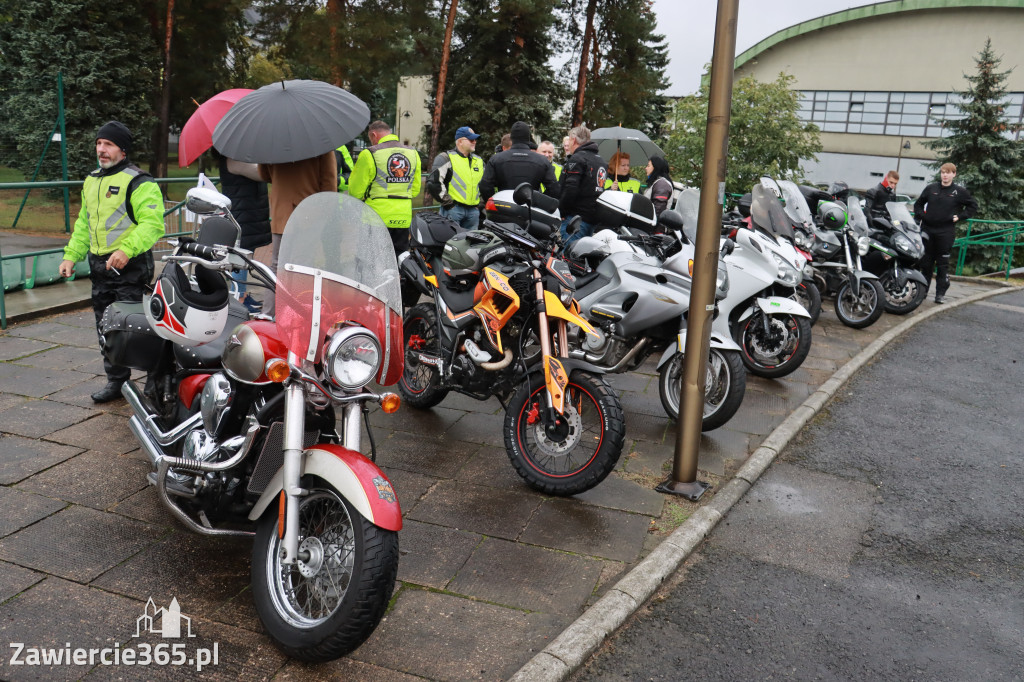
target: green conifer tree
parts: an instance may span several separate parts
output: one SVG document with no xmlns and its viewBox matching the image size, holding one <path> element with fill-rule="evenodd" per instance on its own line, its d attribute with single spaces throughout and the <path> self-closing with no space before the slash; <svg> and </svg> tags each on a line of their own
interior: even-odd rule
<svg viewBox="0 0 1024 682">
<path fill-rule="evenodd" d="M 964 91 L 955 93 L 960 95 L 962 118 L 940 120 L 947 135 L 926 144 L 938 154 L 932 167 L 937 170 L 944 162 L 953 162 L 957 167 L 956 182 L 967 187 L 979 204 L 978 218 L 993 220 L 1021 219 L 1024 196 L 1024 142 L 1016 138 L 1022 127 L 1018 124 L 1008 122 L 1006 115 L 1006 77 L 1010 71 L 998 71 L 1002 59 L 995 55 L 989 39 L 976 59 L 977 71 L 972 75 L 964 75 L 969 84 Z"/>
</svg>

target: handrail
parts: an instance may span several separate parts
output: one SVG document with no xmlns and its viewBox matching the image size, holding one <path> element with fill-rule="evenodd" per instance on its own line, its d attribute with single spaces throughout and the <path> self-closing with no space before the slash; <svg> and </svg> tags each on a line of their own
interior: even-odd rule
<svg viewBox="0 0 1024 682">
<path fill-rule="evenodd" d="M 1008 281 L 1013 264 L 1014 249 L 1017 244 L 1024 244 L 1024 221 L 1000 221 L 968 219 L 965 235 L 956 239 L 951 248 L 959 248 L 954 275 L 961 275 L 965 265 L 968 248 L 972 246 L 1001 247 L 1000 262 L 997 272 L 1004 272 L 1004 279 Z M 1007 226 L 1000 229 L 992 229 L 972 235 L 975 226 L 981 227 L 988 226 Z"/>
</svg>

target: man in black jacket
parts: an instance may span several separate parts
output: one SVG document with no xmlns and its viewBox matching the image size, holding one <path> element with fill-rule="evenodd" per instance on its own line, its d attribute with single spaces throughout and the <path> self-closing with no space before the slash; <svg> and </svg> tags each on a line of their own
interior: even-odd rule
<svg viewBox="0 0 1024 682">
<path fill-rule="evenodd" d="M 945 162 L 940 168 L 940 182 L 930 184 L 924 189 L 914 205 L 915 216 L 923 216 L 922 227 L 928 238 L 925 242 L 925 253 L 920 262 L 920 270 L 930 284 L 933 267 L 937 269 L 935 303 L 942 303 L 949 286 L 948 268 L 951 248 L 955 238 L 956 224 L 973 216 L 978 208 L 978 204 L 965 187 L 953 183 L 956 173 L 956 165 Z"/>
<path fill-rule="evenodd" d="M 562 231 L 563 244 L 567 246 L 572 242 L 584 236 L 591 236 L 597 220 L 597 197 L 602 192 L 607 176 L 607 164 L 598 154 L 598 144 L 591 140 L 590 130 L 583 125 L 572 128 L 569 132 L 569 149 L 571 153 L 564 166 L 562 174 L 562 191 L 559 208 L 563 218 Z M 569 218 L 578 214 L 581 218 L 579 229 L 571 237 L 564 233 Z"/>
<path fill-rule="evenodd" d="M 900 178 L 896 170 L 890 170 L 886 175 L 882 182 L 866 192 L 865 197 L 865 214 L 870 220 L 875 212 L 884 217 L 888 215 L 886 208 L 886 202 L 893 202 L 897 201 L 895 192 Z"/>
<path fill-rule="evenodd" d="M 485 203 L 496 191 L 516 188 L 522 183 L 527 182 L 535 189 L 539 190 L 543 186 L 544 193 L 554 198 L 559 198 L 560 188 L 551 163 L 546 157 L 532 150 L 529 143 L 531 139 L 530 127 L 526 122 L 518 121 L 512 125 L 510 133 L 512 147 L 490 157 L 486 163 L 481 181 L 479 185 L 481 202 Z"/>
</svg>

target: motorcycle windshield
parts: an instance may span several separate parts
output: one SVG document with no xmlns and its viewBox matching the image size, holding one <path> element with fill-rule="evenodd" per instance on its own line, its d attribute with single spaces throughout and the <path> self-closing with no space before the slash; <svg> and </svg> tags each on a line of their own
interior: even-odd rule
<svg viewBox="0 0 1024 682">
<path fill-rule="evenodd" d="M 345 194 L 323 192 L 306 197 L 295 209 L 287 223 L 280 246 L 275 303 L 276 327 L 281 338 L 300 359 L 320 363 L 324 344 L 333 330 L 349 324 L 357 324 L 374 333 L 381 345 L 382 362 L 376 378 L 378 384 L 389 385 L 399 380 L 403 365 L 402 342 L 402 310 L 397 261 L 388 231 L 379 216 L 362 202 Z"/>
<path fill-rule="evenodd" d="M 861 236 L 867 236 L 869 232 L 868 222 L 865 214 L 861 206 L 859 197 L 852 195 L 849 198 L 848 205 L 846 206 L 850 225 L 852 226 L 857 234 Z"/>
<path fill-rule="evenodd" d="M 683 220 L 683 232 L 685 237 L 692 244 L 696 244 L 698 213 L 699 215 L 700 191 L 694 188 L 687 188 L 682 191 L 677 199 L 676 208 L 675 210 L 680 213 Z"/>
<path fill-rule="evenodd" d="M 754 225 L 777 237 L 783 238 L 792 242 L 795 238 L 791 221 L 775 194 L 760 184 L 754 186 L 752 190 L 751 219 Z"/>
<path fill-rule="evenodd" d="M 920 232 L 920 228 L 911 214 L 907 205 L 899 202 L 887 202 L 886 207 L 890 216 L 893 226 L 912 232 Z"/>
<path fill-rule="evenodd" d="M 783 198 L 785 202 L 784 210 L 795 225 L 811 226 L 813 223 L 813 216 L 806 199 L 804 195 L 796 184 L 791 181 L 784 180 L 777 183 L 782 193 Z"/>
</svg>

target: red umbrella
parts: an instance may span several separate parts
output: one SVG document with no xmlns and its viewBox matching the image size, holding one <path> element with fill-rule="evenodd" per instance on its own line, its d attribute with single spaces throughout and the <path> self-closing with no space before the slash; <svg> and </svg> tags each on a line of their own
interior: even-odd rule
<svg viewBox="0 0 1024 682">
<path fill-rule="evenodd" d="M 212 146 L 212 133 L 216 126 L 232 106 L 243 97 L 253 91 L 252 89 L 238 88 L 224 91 L 215 95 L 199 106 L 186 123 L 181 132 L 178 145 L 178 158 L 180 167 L 185 167 L 191 164 L 204 152 Z"/>
</svg>

